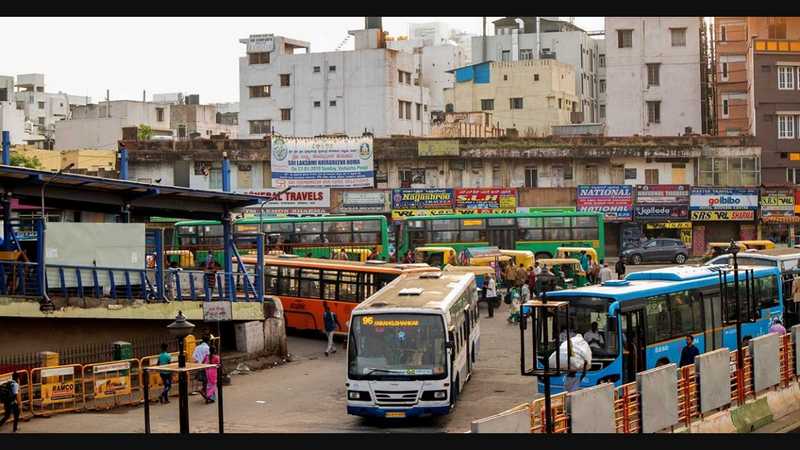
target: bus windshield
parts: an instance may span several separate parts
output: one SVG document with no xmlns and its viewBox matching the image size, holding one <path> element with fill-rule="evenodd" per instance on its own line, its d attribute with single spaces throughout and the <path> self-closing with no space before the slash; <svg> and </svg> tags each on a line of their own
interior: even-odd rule
<svg viewBox="0 0 800 450">
<path fill-rule="evenodd" d="M 442 379 L 446 377 L 445 331 L 442 316 L 430 314 L 392 314 L 370 314 L 355 316 L 352 322 L 350 333 L 348 360 L 348 375 L 350 379 Z"/>
<path fill-rule="evenodd" d="M 568 298 L 569 307 L 571 334 L 576 332 L 582 335 L 590 346 L 593 358 L 599 361 L 615 358 L 618 354 L 617 331 L 614 323 L 607 316 L 608 312 L 609 300 L 604 298 L 588 297 Z"/>
</svg>

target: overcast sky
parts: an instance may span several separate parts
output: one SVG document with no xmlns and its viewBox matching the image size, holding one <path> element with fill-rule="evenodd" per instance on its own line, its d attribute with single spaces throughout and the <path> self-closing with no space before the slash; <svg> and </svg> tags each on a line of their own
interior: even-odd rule
<svg viewBox="0 0 800 450">
<path fill-rule="evenodd" d="M 311 52 L 334 51 L 347 36 L 347 31 L 364 28 L 364 17 L 210 18 L 0 18 L 0 40 L 3 44 L 0 75 L 16 75 L 26 73 L 45 73 L 46 91 L 90 96 L 94 102 L 105 98 L 105 91 L 109 89 L 112 100 L 126 99 L 141 100 L 143 90 L 147 91 L 147 99 L 151 101 L 153 93 L 181 92 L 200 95 L 201 103 L 238 101 L 238 58 L 244 54 L 244 45 L 237 41 L 251 34 L 272 33 L 311 42 Z M 481 34 L 482 17 L 383 17 L 384 30 L 395 36 L 408 34 L 408 23 L 445 22 L 453 28 L 476 34 Z M 603 17 L 577 17 L 574 22 L 588 31 L 603 30 Z M 500 17 L 488 17 L 487 34 L 494 34 L 491 21 Z M 352 38 L 342 49 L 353 49 Z"/>
</svg>

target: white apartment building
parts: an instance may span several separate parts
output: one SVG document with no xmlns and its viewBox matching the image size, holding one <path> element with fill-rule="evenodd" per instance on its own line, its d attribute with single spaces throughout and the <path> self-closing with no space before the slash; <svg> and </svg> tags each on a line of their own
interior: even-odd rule
<svg viewBox="0 0 800 450">
<path fill-rule="evenodd" d="M 383 37 L 378 29 L 350 31 L 355 37 L 355 49 L 350 51 L 310 53 L 310 43 L 270 34 L 254 35 L 239 41 L 246 45 L 246 55 L 239 59 L 240 90 L 239 115 L 240 138 L 260 138 L 272 132 L 284 135 L 306 137 L 335 134 L 359 136 L 366 131 L 377 137 L 396 135 L 426 136 L 430 134 L 429 92 L 427 88 L 418 85 L 419 58 L 413 54 L 385 48 Z M 301 49 L 306 52 L 296 54 Z"/>
<path fill-rule="evenodd" d="M 599 121 L 598 87 L 599 83 L 598 70 L 598 41 L 590 37 L 585 31 L 571 23 L 554 18 L 537 17 L 509 17 L 494 21 L 495 36 L 486 36 L 485 44 L 482 36 L 472 37 L 472 54 L 475 63 L 485 61 L 512 61 L 534 59 L 553 59 L 575 67 L 575 92 L 580 99 L 576 123 L 595 123 Z M 538 25 L 541 31 L 536 33 Z"/>
<path fill-rule="evenodd" d="M 173 137 L 173 133 L 170 122 L 171 118 L 171 105 L 127 100 L 120 100 L 89 105 L 73 108 L 71 119 L 57 122 L 55 129 L 55 150 L 84 149 L 102 149 L 115 150 L 119 140 L 123 139 L 123 129 L 135 129 L 142 125 L 147 125 L 151 127 L 154 137 L 163 136 Z"/>
<path fill-rule="evenodd" d="M 647 135 L 660 136 L 675 136 L 684 134 L 689 126 L 693 133 L 702 133 L 701 108 L 700 35 L 702 17 L 605 17 L 606 50 L 606 114 L 607 132 L 609 136 Z"/>
<path fill-rule="evenodd" d="M 603 123 L 606 121 L 607 95 L 607 82 L 606 59 L 606 39 L 596 39 L 598 56 L 597 72 L 598 82 L 597 98 L 598 104 L 598 110 L 597 121 Z"/>
<path fill-rule="evenodd" d="M 422 85 L 429 90 L 430 100 L 429 112 L 445 112 L 444 89 L 451 88 L 455 81 L 454 75 L 451 71 L 467 64 L 466 54 L 461 47 L 445 40 L 437 44 L 433 44 L 434 39 L 413 38 L 411 39 L 399 39 L 387 42 L 388 48 L 402 51 L 413 54 L 417 60 L 421 59 L 422 68 L 420 80 Z"/>
</svg>

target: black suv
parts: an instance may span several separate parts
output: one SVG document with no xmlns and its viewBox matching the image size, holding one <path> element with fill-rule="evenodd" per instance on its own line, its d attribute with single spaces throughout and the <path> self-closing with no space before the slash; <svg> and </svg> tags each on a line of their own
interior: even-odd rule
<svg viewBox="0 0 800 450">
<path fill-rule="evenodd" d="M 680 239 L 664 238 L 654 238 L 646 241 L 639 246 L 624 250 L 621 255 L 627 263 L 636 265 L 645 262 L 673 262 L 679 264 L 685 263 L 688 258 L 689 250 Z"/>
</svg>

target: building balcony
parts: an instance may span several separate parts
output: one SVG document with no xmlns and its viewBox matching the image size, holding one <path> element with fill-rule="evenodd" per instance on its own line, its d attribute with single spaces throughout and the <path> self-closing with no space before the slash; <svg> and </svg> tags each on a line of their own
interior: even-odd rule
<svg viewBox="0 0 800 450">
<path fill-rule="evenodd" d="M 772 39 L 758 39 L 753 41 L 753 51 L 760 53 L 800 53 L 800 40 Z"/>
</svg>

